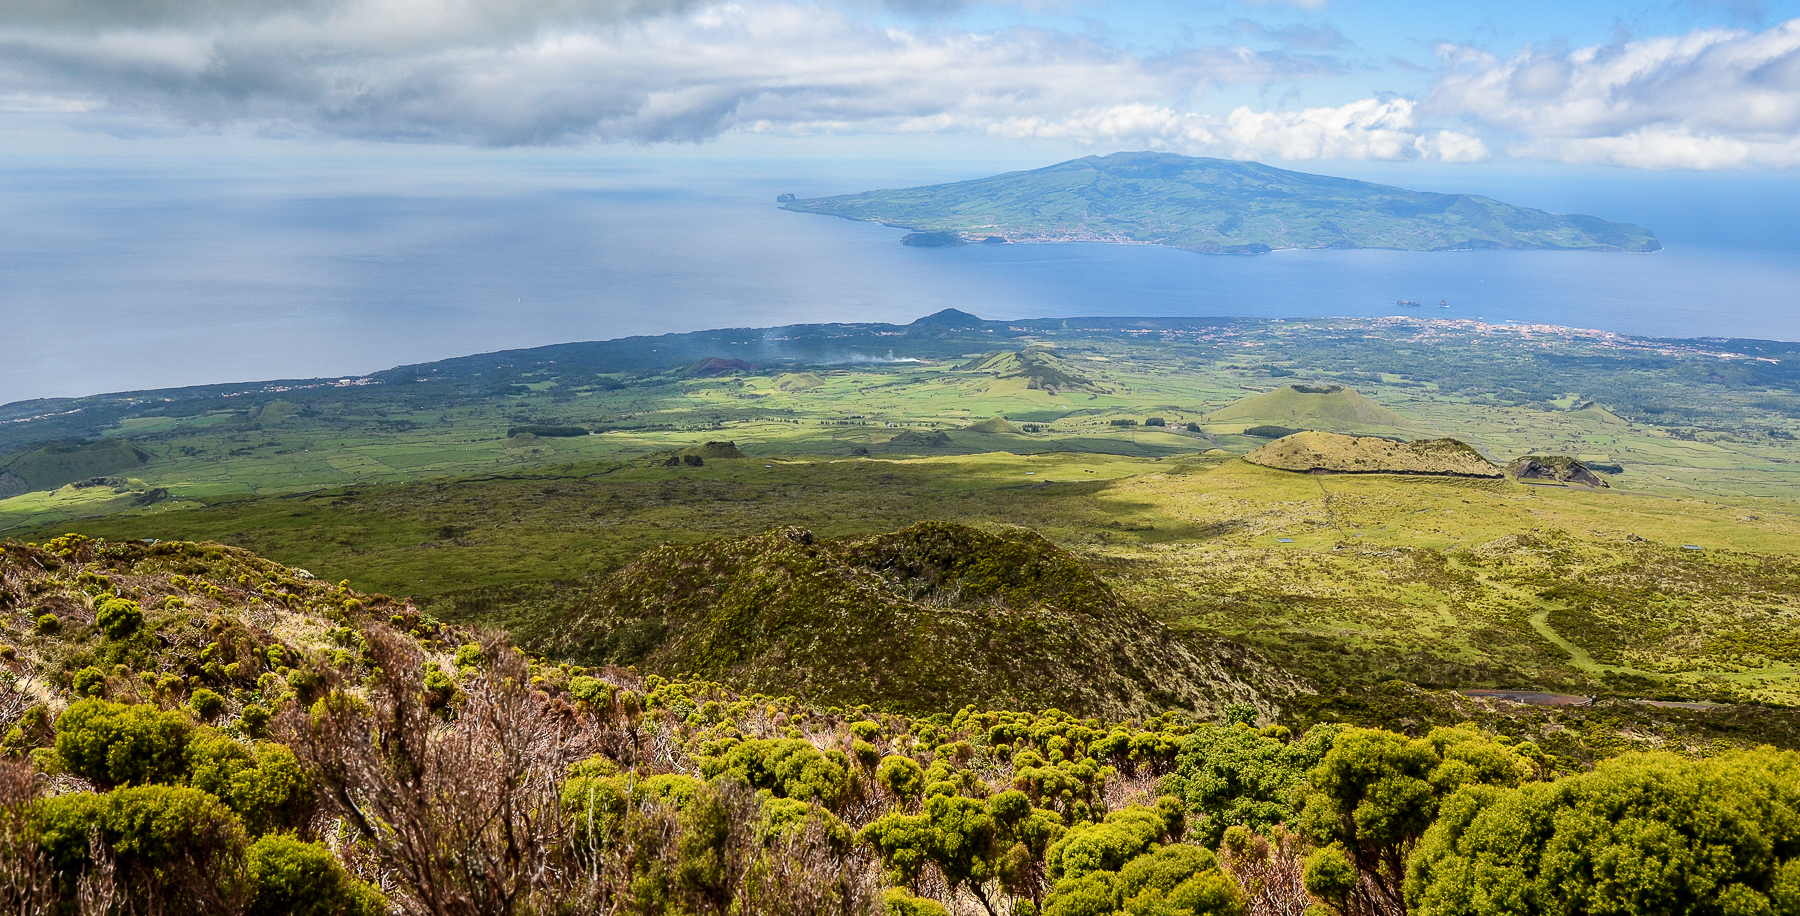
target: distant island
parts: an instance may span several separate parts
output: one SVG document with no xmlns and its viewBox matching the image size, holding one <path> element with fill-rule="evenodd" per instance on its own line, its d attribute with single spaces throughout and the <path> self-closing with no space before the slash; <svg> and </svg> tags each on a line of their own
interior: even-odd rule
<svg viewBox="0 0 1800 916">
<path fill-rule="evenodd" d="M 919 237 L 1026 242 L 1085 241 L 1156 244 L 1215 254 L 1258 254 L 1281 248 L 1382 249 L 1413 250 L 1523 249 L 1650 252 L 1662 248 L 1654 233 L 1642 227 L 1581 215 L 1561 215 L 1511 205 L 1478 195 L 1420 192 L 1366 182 L 1290 171 L 1255 163 L 1147 152 L 1132 152 L 1073 160 L 1044 168 L 949 184 L 820 198 L 778 200 L 784 209 L 875 222 L 913 231 L 908 244 L 920 245 Z"/>
</svg>

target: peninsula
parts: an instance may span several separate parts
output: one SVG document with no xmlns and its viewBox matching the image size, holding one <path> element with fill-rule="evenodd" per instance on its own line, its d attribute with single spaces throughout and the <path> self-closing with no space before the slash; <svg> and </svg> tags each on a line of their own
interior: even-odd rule
<svg viewBox="0 0 1800 916">
<path fill-rule="evenodd" d="M 1391 249 L 1406 250 L 1527 249 L 1647 252 L 1662 248 L 1653 231 L 1583 215 L 1561 215 L 1511 205 L 1478 195 L 1422 192 L 1354 180 L 1289 171 L 1255 163 L 1148 152 L 1131 152 L 1073 160 L 1043 168 L 948 184 L 781 202 L 784 209 L 881 223 L 919 233 L 1020 242 L 1092 241 L 1165 245 L 1209 254 L 1258 254 L 1281 248 Z"/>
</svg>

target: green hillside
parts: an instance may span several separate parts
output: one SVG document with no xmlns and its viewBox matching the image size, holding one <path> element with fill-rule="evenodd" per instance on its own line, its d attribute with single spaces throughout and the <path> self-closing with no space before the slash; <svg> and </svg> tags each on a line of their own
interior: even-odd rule
<svg viewBox="0 0 1800 916">
<path fill-rule="evenodd" d="M 1477 195 L 1418 192 L 1377 184 L 1290 171 L 1255 163 L 1132 151 L 1069 161 L 1039 169 L 957 183 L 784 202 L 784 209 L 876 222 L 931 233 L 954 233 L 971 238 L 1002 237 L 1009 241 L 1099 241 L 1153 243 L 1208 253 L 1253 254 L 1284 248 L 1379 248 L 1408 250 L 1527 249 L 1654 251 L 1662 247 L 1650 230 L 1582 215 L 1560 215 L 1510 205 Z"/>
<path fill-rule="evenodd" d="M 967 431 L 992 434 L 1024 435 L 1023 428 L 1001 417 L 992 417 L 975 423 L 963 428 Z"/>
<path fill-rule="evenodd" d="M 1370 400 L 1353 389 L 1340 385 L 1289 385 L 1275 390 L 1247 397 L 1205 415 L 1201 422 L 1221 425 L 1241 423 L 1248 427 L 1266 425 L 1349 434 L 1406 434 L 1416 432 L 1418 427 L 1410 421 Z"/>
<path fill-rule="evenodd" d="M 0 499 L 34 491 L 54 489 L 65 484 L 135 470 L 151 461 L 151 454 L 133 443 L 119 439 L 103 439 L 89 442 L 55 442 L 8 457 L 0 464 Z"/>
<path fill-rule="evenodd" d="M 990 373 L 999 380 L 1022 380 L 1026 390 L 1041 390 L 1053 395 L 1060 392 L 1107 393 L 1111 390 L 1057 355 L 1054 350 L 1042 347 L 1030 347 L 1017 351 L 994 354 L 973 365 L 974 370 Z"/>
<path fill-rule="evenodd" d="M 801 527 L 653 550 L 591 590 L 569 593 L 558 630 L 545 647 L 584 664 L 628 664 L 667 676 L 688 672 L 753 691 L 800 696 L 823 704 L 867 702 L 914 711 L 977 706 L 1063 709 L 1083 715 L 1148 716 L 1172 707 L 1212 713 L 1230 702 L 1271 703 L 1294 689 L 1244 651 L 1226 652 L 1204 640 L 1184 645 L 1155 617 L 1129 607 L 1080 561 L 1029 530 L 982 531 L 957 524 L 921 523 L 896 532 L 823 541 Z"/>
</svg>

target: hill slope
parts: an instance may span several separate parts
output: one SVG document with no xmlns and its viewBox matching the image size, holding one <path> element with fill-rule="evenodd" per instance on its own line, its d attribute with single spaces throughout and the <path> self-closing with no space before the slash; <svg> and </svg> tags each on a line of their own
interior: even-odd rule
<svg viewBox="0 0 1800 916">
<path fill-rule="evenodd" d="M 133 470 L 149 462 L 152 456 L 136 445 L 121 439 L 108 438 L 89 442 L 53 442 L 10 457 L 0 464 L 0 499 L 32 491 L 52 489 L 68 483 Z"/>
<path fill-rule="evenodd" d="M 1267 467 L 1302 472 L 1406 474 L 1495 478 L 1503 476 L 1501 469 L 1490 463 L 1473 448 L 1455 439 L 1436 439 L 1402 443 L 1375 437 L 1358 437 L 1319 432 L 1303 432 L 1280 439 L 1246 454 L 1244 460 Z"/>
<path fill-rule="evenodd" d="M 1289 171 L 1255 163 L 1133 151 L 1074 160 L 1039 169 L 950 184 L 785 202 L 784 209 L 872 221 L 920 231 L 1002 236 L 1011 241 L 1123 241 L 1156 243 L 1206 253 L 1256 254 L 1277 248 L 1534 249 L 1654 251 L 1661 247 L 1652 231 L 1581 215 L 1561 215 L 1517 207 L 1477 195 L 1418 192 L 1377 184 Z"/>
<path fill-rule="evenodd" d="M 1085 715 L 1141 715 L 1172 707 L 1206 710 L 1293 692 L 1240 648 L 1222 642 L 1205 658 L 1155 620 L 1124 603 L 1081 562 L 1028 529 L 993 534 L 957 524 L 927 522 L 885 534 L 823 541 L 800 527 L 653 550 L 569 605 L 580 610 L 551 642 L 557 652 L 587 663 L 635 664 L 645 671 L 716 678 L 748 691 L 799 695 L 815 702 L 852 703 L 873 701 L 904 709 L 954 708 L 970 703 L 1036 708 L 1051 706 Z"/>
<path fill-rule="evenodd" d="M 1267 424 L 1303 429 L 1342 433 L 1389 433 L 1414 431 L 1417 427 L 1403 417 L 1377 404 L 1350 388 L 1338 385 L 1321 386 L 1292 385 L 1248 397 L 1206 415 L 1203 420 L 1208 423 L 1243 423 L 1247 425 Z"/>
</svg>

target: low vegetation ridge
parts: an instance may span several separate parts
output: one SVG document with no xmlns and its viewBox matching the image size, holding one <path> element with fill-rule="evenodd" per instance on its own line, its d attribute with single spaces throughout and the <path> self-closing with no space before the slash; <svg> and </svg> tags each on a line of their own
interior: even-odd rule
<svg viewBox="0 0 1800 916">
<path fill-rule="evenodd" d="M 1662 248 L 1654 233 L 1641 227 L 1580 215 L 1560 215 L 1508 205 L 1485 197 L 1410 191 L 1366 182 L 1294 172 L 1255 163 L 1148 152 L 1129 152 L 1074 160 L 1039 169 L 950 184 L 783 202 L 783 209 L 878 222 L 911 230 L 933 238 L 1022 241 L 1092 241 L 1154 243 L 1206 253 L 1257 254 L 1284 248 L 1376 248 L 1414 250 L 1491 249 L 1543 249 L 1647 252 Z"/>
</svg>

